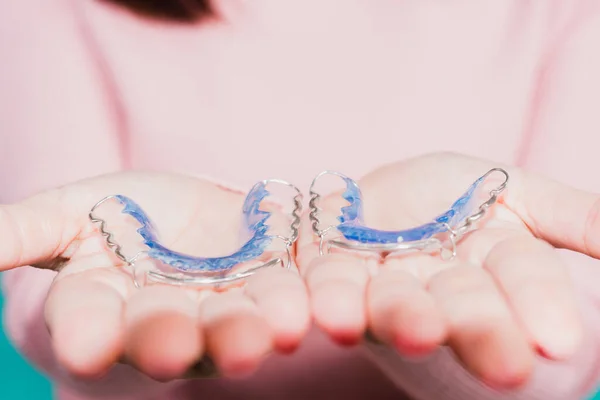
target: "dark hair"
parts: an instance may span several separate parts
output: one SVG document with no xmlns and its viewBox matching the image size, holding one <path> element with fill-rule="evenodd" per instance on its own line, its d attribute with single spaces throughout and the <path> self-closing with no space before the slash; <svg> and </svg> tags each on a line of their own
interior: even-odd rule
<svg viewBox="0 0 600 400">
<path fill-rule="evenodd" d="M 103 1 L 115 4 L 126 8 L 136 13 L 148 17 L 169 20 L 188 22 L 192 22 L 197 20 L 202 17 L 210 15 L 211 11 L 210 4 L 210 0 L 101 0 Z"/>
</svg>

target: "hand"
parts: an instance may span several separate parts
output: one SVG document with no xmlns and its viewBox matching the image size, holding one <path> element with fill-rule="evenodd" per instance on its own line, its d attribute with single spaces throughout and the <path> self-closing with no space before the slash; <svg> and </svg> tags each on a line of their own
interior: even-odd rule
<svg viewBox="0 0 600 400">
<path fill-rule="evenodd" d="M 226 254 L 238 244 L 241 209 L 244 195 L 201 180 L 181 176 L 161 174 L 123 173 L 88 180 L 38 195 L 18 204 L 0 207 L 0 271 L 29 264 L 58 271 L 46 303 L 46 321 L 52 336 L 53 347 L 59 361 L 70 373 L 83 377 L 100 377 L 118 360 L 130 363 L 151 377 L 162 381 L 194 375 L 208 355 L 222 374 L 230 376 L 251 372 L 269 351 L 288 352 L 294 350 L 309 328 L 308 301 L 303 284 L 296 271 L 277 267 L 268 268 L 251 277 L 244 288 L 235 288 L 221 292 L 157 285 L 137 289 L 125 267 L 107 246 L 98 229 L 88 218 L 89 208 L 106 195 L 124 194 L 141 205 L 155 222 L 164 244 L 184 253 L 207 256 Z M 136 225 L 128 226 L 117 222 L 113 226 L 116 236 L 135 233 Z M 272 221 L 281 221 L 283 216 L 274 211 Z"/>
<path fill-rule="evenodd" d="M 486 384 L 500 388 L 509 388 L 524 383 L 532 371 L 535 352 L 548 359 L 561 360 L 573 354 L 581 343 L 583 330 L 568 272 L 554 247 L 566 248 L 600 258 L 600 200 L 597 196 L 570 188 L 517 169 L 508 169 L 511 181 L 501 198 L 476 229 L 459 242 L 457 259 L 445 262 L 437 255 L 390 255 L 386 258 L 359 252 L 334 251 L 319 258 L 317 237 L 313 234 L 309 223 L 305 223 L 298 244 L 298 265 L 307 283 L 315 322 L 335 341 L 348 344 L 357 344 L 366 332 L 406 356 L 422 356 L 445 344 L 451 347 L 466 367 Z M 448 208 L 475 179 L 497 165 L 479 160 L 450 154 L 436 154 L 381 168 L 366 176 L 359 182 L 364 198 L 366 222 L 371 227 L 393 230 L 415 226 L 428 221 Z M 339 215 L 339 195 L 322 198 L 323 217 Z"/>
</svg>

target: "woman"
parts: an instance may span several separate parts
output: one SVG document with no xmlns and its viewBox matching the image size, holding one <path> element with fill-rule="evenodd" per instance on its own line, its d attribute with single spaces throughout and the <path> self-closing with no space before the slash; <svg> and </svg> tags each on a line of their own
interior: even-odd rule
<svg viewBox="0 0 600 400">
<path fill-rule="evenodd" d="M 567 269 L 551 250 L 530 239 L 534 235 L 554 245 L 598 256 L 597 231 L 593 213 L 595 197 L 513 170 L 517 183 L 505 202 L 510 213 L 499 231 L 511 233 L 464 251 L 481 269 L 450 268 L 445 272 L 423 260 L 383 265 L 394 277 L 371 279 L 358 259 L 315 259 L 313 238 L 305 232 L 298 246 L 297 262 L 308 291 L 297 276 L 274 269 L 250 282 L 244 293 L 233 291 L 199 300 L 172 288 L 134 291 L 99 246 L 101 242 L 84 221 L 90 202 L 119 189 L 151 202 L 156 213 L 178 210 L 163 221 L 178 220 L 170 233 L 173 240 L 182 233 L 180 246 L 212 252 L 202 227 L 229 226 L 242 195 L 233 188 L 248 189 L 256 180 L 275 175 L 306 187 L 314 175 L 327 167 L 357 177 L 377 168 L 361 182 L 373 210 L 371 218 L 382 226 L 407 223 L 406 209 L 421 213 L 425 207 L 410 201 L 405 188 L 433 194 L 445 202 L 445 189 L 460 190 L 476 174 L 497 163 L 520 165 L 586 190 L 599 190 L 592 171 L 600 81 L 592 71 L 598 71 L 599 2 L 471 2 L 440 4 L 434 2 L 290 1 L 214 1 L 208 6 L 194 2 L 155 2 L 148 8 L 125 2 L 12 2 L 2 14 L 4 72 L 1 80 L 3 202 L 14 202 L 54 187 L 68 185 L 3 209 L 2 269 L 32 264 L 5 273 L 8 329 L 16 345 L 55 380 L 60 399 L 112 398 L 159 399 L 216 398 L 343 398 L 488 399 L 504 398 L 575 399 L 589 394 L 598 379 L 598 317 L 594 262 L 569 253 Z M 197 375 L 192 367 L 208 352 L 226 378 L 254 374 L 242 380 L 172 380 Z M 386 345 L 370 345 L 366 360 L 360 338 L 367 329 Z M 455 151 L 494 162 L 444 155 L 412 158 L 440 151 Z M 150 170 L 142 175 L 127 173 L 91 178 L 128 169 Z M 166 171 L 195 175 L 199 180 L 162 174 Z M 376 284 L 389 288 L 390 297 L 381 299 Z M 311 314 L 324 335 L 308 328 Z M 512 292 L 505 286 L 512 277 L 518 283 Z M 349 349 L 332 346 L 330 339 L 353 347 Z M 293 351 L 307 337 L 294 355 L 266 355 Z M 491 267 L 512 272 L 501 278 Z M 411 287 L 410 297 L 396 289 Z M 437 347 L 447 343 L 453 352 Z"/>
</svg>

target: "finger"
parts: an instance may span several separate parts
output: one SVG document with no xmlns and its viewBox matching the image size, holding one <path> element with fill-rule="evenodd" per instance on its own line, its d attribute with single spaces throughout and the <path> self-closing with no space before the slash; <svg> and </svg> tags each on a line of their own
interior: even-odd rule
<svg viewBox="0 0 600 400">
<path fill-rule="evenodd" d="M 584 253 L 595 258 L 600 258 L 600 196 L 573 188 L 539 176 L 514 173 L 513 183 L 508 188 L 504 200 L 507 206 L 517 213 L 533 232 L 536 236 L 545 240 L 557 247 L 564 248 Z"/>
<path fill-rule="evenodd" d="M 259 309 L 251 299 L 238 290 L 233 289 L 228 291 L 210 296 L 201 304 L 200 313 L 200 319 L 205 331 L 207 351 L 214 361 L 218 369 L 223 375 L 231 377 L 245 376 L 251 373 L 258 367 L 264 356 L 273 349 L 273 334 L 266 321 L 259 313 Z"/>
<path fill-rule="evenodd" d="M 309 291 L 312 314 L 317 324 L 334 340 L 340 344 L 351 345 L 358 343 L 362 338 L 367 327 L 366 293 L 370 272 L 378 267 L 380 259 L 378 255 L 362 253 L 350 253 L 335 249 L 325 250 L 329 254 L 322 255 L 319 240 L 313 229 L 325 230 L 340 223 L 336 218 L 340 213 L 340 208 L 348 204 L 338 193 L 318 199 L 318 221 L 311 221 L 310 216 L 305 214 L 298 244 L 298 251 L 297 262 Z M 336 236 L 333 232 L 326 237 L 330 239 Z"/>
<path fill-rule="evenodd" d="M 54 190 L 31 198 L 24 202 L 12 205 L 0 206 L 0 235 L 3 239 L 0 248 L 0 271 L 20 266 L 37 264 L 56 257 L 63 252 L 76 236 L 83 225 L 83 220 L 77 221 L 65 218 L 65 214 L 59 205 L 60 199 L 60 191 Z"/>
<path fill-rule="evenodd" d="M 178 378 L 196 361 L 200 359 L 204 348 L 203 339 L 198 322 L 198 307 L 192 293 L 175 287 L 161 286 L 149 286 L 138 291 L 129 300 L 126 307 L 125 320 L 125 352 L 127 359 L 143 372 L 155 379 L 163 381 Z"/>
<path fill-rule="evenodd" d="M 406 356 L 420 356 L 431 352 L 446 340 L 447 328 L 444 317 L 431 294 L 427 292 L 419 279 L 407 271 L 416 268 L 425 267 L 432 261 L 431 256 L 420 256 L 388 259 L 377 275 L 370 282 L 367 296 L 369 328 L 371 332 L 377 339 L 394 347 L 402 354 Z"/>
<path fill-rule="evenodd" d="M 123 308 L 125 292 L 118 289 L 128 287 L 128 282 L 112 285 L 106 281 L 118 282 L 129 278 L 112 269 L 102 268 L 69 276 L 57 280 L 51 289 L 45 307 L 46 320 L 52 336 L 52 345 L 58 361 L 71 373 L 77 376 L 94 378 L 103 375 L 118 359 L 122 353 L 124 344 Z"/>
<path fill-rule="evenodd" d="M 280 268 L 271 268 L 262 271 L 249 278 L 245 289 L 246 293 L 257 305 L 273 333 L 275 349 L 282 352 L 290 352 L 296 349 L 306 334 L 310 326 L 310 313 L 308 296 L 305 286 L 297 272 Z"/>
<path fill-rule="evenodd" d="M 523 384 L 532 372 L 534 355 L 525 336 L 513 318 L 510 311 L 488 273 L 476 267 L 465 265 L 445 270 L 433 277 L 429 283 L 429 290 L 445 315 L 449 325 L 449 344 L 468 369 L 484 382 L 492 387 L 509 388 Z"/>
<path fill-rule="evenodd" d="M 368 261 L 349 254 L 330 254 L 325 256 L 314 259 L 306 269 L 304 276 L 310 295 L 311 309 L 317 324 L 336 341 L 341 344 L 350 345 L 358 343 L 364 334 L 366 327 L 366 305 L 365 300 L 366 290 L 369 279 Z"/>
<path fill-rule="evenodd" d="M 486 259 L 484 265 L 490 272 L 503 292 L 517 318 L 540 350 L 541 354 L 554 359 L 568 358 L 577 351 L 583 340 L 583 323 L 577 307 L 574 290 L 565 266 L 554 249 L 544 242 L 525 236 L 519 236 L 503 240 L 493 247 Z"/>
</svg>

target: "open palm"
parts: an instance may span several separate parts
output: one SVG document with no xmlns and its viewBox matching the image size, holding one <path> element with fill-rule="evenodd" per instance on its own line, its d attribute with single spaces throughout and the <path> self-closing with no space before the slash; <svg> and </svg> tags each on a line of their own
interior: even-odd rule
<svg viewBox="0 0 600 400">
<path fill-rule="evenodd" d="M 58 270 L 46 304 L 46 320 L 52 336 L 54 350 L 62 365 L 75 375 L 92 377 L 102 375 L 115 363 L 121 361 L 131 364 L 155 379 L 166 380 L 187 376 L 192 372 L 207 373 L 206 363 L 198 363 L 207 355 L 224 375 L 244 374 L 253 370 L 269 351 L 293 351 L 307 330 L 309 323 L 308 302 L 303 284 L 295 271 L 276 267 L 262 270 L 248 279 L 247 285 L 217 292 L 205 289 L 183 288 L 166 285 L 150 285 L 137 289 L 129 270 L 107 245 L 96 224 L 87 219 L 92 205 L 105 196 L 119 194 L 132 198 L 151 216 L 160 233 L 162 243 L 178 251 L 199 256 L 216 256 L 225 254 L 239 247 L 240 217 L 244 195 L 198 179 L 175 175 L 130 172 L 104 176 L 74 184 L 38 195 L 18 204 L 0 207 L 0 235 L 4 239 L 0 251 L 0 270 L 29 265 Z M 131 257 L 137 226 L 115 212 L 109 224 L 116 237 L 125 242 L 130 238 L 133 246 L 123 246 L 123 252 Z M 269 225 L 284 224 L 283 212 L 273 211 Z M 274 251 L 273 256 L 286 257 Z"/>
<path fill-rule="evenodd" d="M 511 181 L 499 201 L 473 231 L 466 235 L 457 245 L 457 257 L 450 261 L 426 253 L 381 255 L 354 251 L 334 250 L 320 257 L 318 242 L 309 223 L 304 224 L 298 248 L 298 263 L 309 289 L 315 321 L 337 342 L 355 344 L 367 333 L 407 356 L 422 356 L 442 345 L 449 345 L 468 368 L 485 382 L 496 387 L 510 387 L 524 382 L 532 371 L 535 352 L 551 359 L 562 359 L 574 353 L 582 339 L 582 327 L 567 269 L 553 247 L 566 248 L 598 257 L 600 252 L 600 221 L 594 218 L 599 203 L 597 197 L 515 169 L 508 169 Z M 426 222 L 448 208 L 474 180 L 496 165 L 481 160 L 450 154 L 435 154 L 380 168 L 359 182 L 364 198 L 365 216 L 368 226 L 386 230 L 403 229 Z M 340 194 L 323 198 L 320 204 L 324 218 L 339 215 Z"/>
</svg>

